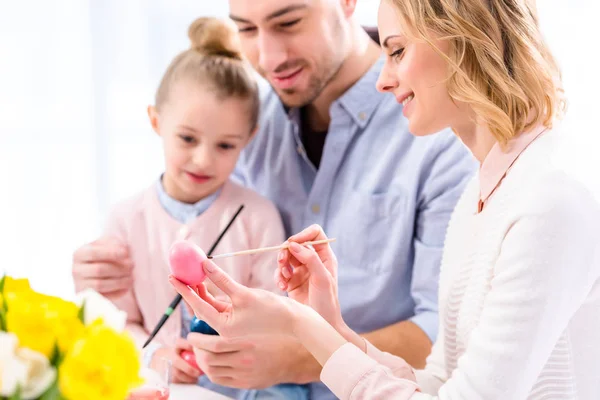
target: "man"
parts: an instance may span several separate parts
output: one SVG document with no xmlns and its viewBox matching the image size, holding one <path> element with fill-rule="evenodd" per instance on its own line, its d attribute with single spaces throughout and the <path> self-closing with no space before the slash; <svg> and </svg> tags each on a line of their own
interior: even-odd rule
<svg viewBox="0 0 600 400">
<path fill-rule="evenodd" d="M 242 45 L 248 59 L 271 86 L 263 92 L 260 127 L 256 137 L 244 152 L 239 162 L 238 177 L 245 184 L 274 201 L 279 208 L 288 234 L 296 233 L 312 223 L 319 223 L 330 237 L 338 238 L 332 246 L 339 259 L 339 295 L 345 321 L 379 348 L 404 358 L 416 368 L 423 367 L 437 333 L 437 284 L 442 246 L 449 217 L 476 163 L 450 131 L 425 138 L 415 138 L 409 133 L 407 120 L 402 116 L 402 108 L 393 97 L 377 93 L 375 84 L 384 62 L 380 49 L 353 17 L 356 0 L 229 0 L 231 19 L 238 25 Z M 242 388 L 264 388 L 281 383 L 310 383 L 311 398 L 319 400 L 335 398 L 327 388 L 319 382 L 320 366 L 302 347 L 288 338 L 274 337 L 230 341 L 225 338 L 199 335 L 188 338 L 198 351 L 198 363 L 213 383 Z M 77 253 L 74 264 L 74 276 L 90 269 L 90 261 L 107 259 L 116 265 L 119 261 L 108 254 L 113 247 L 103 246 L 101 241 Z M 103 279 L 79 279 L 79 287 L 101 284 L 106 293 L 126 288 L 120 281 L 129 274 L 113 266 L 99 269 Z"/>
</svg>

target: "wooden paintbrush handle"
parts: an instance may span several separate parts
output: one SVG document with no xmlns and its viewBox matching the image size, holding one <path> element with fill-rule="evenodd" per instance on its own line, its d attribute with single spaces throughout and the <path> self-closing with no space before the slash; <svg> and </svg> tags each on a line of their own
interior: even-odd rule
<svg viewBox="0 0 600 400">
<path fill-rule="evenodd" d="M 226 253 L 218 255 L 207 257 L 210 259 L 216 259 L 236 256 L 243 255 L 248 255 L 262 253 L 272 251 L 287 249 L 290 245 L 278 245 L 280 246 L 275 246 L 252 249 L 230 253 Z M 335 238 L 328 239 L 320 240 L 316 241 L 312 241 L 301 243 L 303 246 L 323 244 L 329 243 L 335 241 Z"/>
</svg>

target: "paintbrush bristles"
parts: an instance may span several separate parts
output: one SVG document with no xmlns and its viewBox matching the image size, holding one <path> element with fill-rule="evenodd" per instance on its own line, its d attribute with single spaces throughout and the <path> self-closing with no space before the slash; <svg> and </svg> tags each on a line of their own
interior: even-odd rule
<svg viewBox="0 0 600 400">
<path fill-rule="evenodd" d="M 286 244 L 283 245 L 253 249 L 235 252 L 221 254 L 207 257 L 210 259 L 217 259 L 236 256 L 243 255 L 248 255 L 272 251 L 287 249 L 290 245 Z M 335 241 L 335 238 L 306 242 L 299 244 L 303 246 L 323 244 L 329 243 Z"/>
</svg>

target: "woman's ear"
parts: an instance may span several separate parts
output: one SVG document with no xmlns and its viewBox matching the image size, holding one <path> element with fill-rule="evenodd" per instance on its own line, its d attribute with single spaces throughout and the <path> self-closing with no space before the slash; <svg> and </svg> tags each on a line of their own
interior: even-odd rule
<svg viewBox="0 0 600 400">
<path fill-rule="evenodd" d="M 159 119 L 159 115 L 157 111 L 155 106 L 149 105 L 147 109 L 149 120 L 153 130 L 160 136 Z"/>
</svg>

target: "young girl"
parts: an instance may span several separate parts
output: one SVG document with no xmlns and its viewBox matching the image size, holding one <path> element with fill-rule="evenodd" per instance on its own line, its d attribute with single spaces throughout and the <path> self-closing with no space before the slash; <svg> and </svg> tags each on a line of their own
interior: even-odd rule
<svg viewBox="0 0 600 400">
<path fill-rule="evenodd" d="M 209 260 L 203 264 L 209 278 L 229 294 L 232 305 L 226 308 L 218 301 L 171 278 L 175 287 L 202 317 L 224 336 L 233 336 L 270 332 L 295 336 L 323 366 L 321 380 L 341 399 L 447 400 L 600 399 L 600 343 L 600 207 L 587 188 L 554 159 L 557 143 L 556 121 L 563 110 L 559 71 L 541 36 L 531 0 L 381 0 L 378 24 L 387 60 L 377 85 L 379 90 L 393 94 L 402 104 L 413 134 L 428 135 L 450 126 L 481 164 L 479 174 L 470 182 L 454 211 L 447 231 L 439 285 L 440 331 L 424 370 L 415 371 L 403 360 L 376 349 L 344 324 L 337 295 L 337 261 L 329 245 L 320 245 L 311 250 L 298 243 L 326 238 L 316 225 L 289 239 L 291 247 L 280 254 L 279 282 L 290 298 L 241 287 Z"/>
<path fill-rule="evenodd" d="M 283 227 L 277 210 L 271 202 L 229 180 L 241 150 L 251 139 L 257 127 L 259 100 L 257 84 L 238 50 L 236 32 L 222 21 L 210 18 L 199 18 L 188 28 L 192 46 L 174 59 L 168 68 L 157 90 L 154 106 L 147 107 L 151 126 L 161 139 L 164 147 L 165 171 L 154 185 L 115 206 L 110 215 L 106 233 L 127 244 L 133 265 L 133 288 L 124 296 L 113 301 L 128 314 L 128 328 L 140 345 L 146 340 L 176 294 L 165 278 L 169 275 L 168 250 L 175 240 L 184 236 L 203 248 L 209 248 L 241 205 L 245 207 L 215 251 L 225 252 L 280 244 L 284 239 Z M 202 373 L 185 362 L 179 353 L 192 348 L 186 339 L 193 314 L 183 305 L 174 312 L 144 353 L 145 364 L 151 364 L 160 358 L 168 358 L 172 361 L 174 383 L 198 383 L 227 395 L 255 398 L 264 392 L 240 392 L 212 384 Z M 276 265 L 276 254 L 264 254 L 226 259 L 220 264 L 238 283 L 254 288 L 277 291 L 272 278 Z M 271 396 L 304 399 L 304 387 L 285 385 L 264 391 Z M 223 296 L 214 285 L 207 289 L 217 297 Z"/>
</svg>

